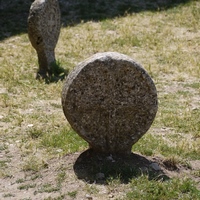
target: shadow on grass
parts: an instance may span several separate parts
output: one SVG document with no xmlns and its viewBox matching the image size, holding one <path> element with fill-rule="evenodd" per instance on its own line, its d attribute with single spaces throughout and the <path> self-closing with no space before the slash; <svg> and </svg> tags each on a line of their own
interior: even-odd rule
<svg viewBox="0 0 200 200">
<path fill-rule="evenodd" d="M 145 11 L 149 10 L 154 11 L 164 10 L 181 4 L 186 3 L 193 0 L 75 0 L 59 0 L 61 10 L 61 14 L 62 22 L 63 26 L 74 25 L 82 21 L 86 22 L 91 20 L 96 21 L 103 20 L 109 18 L 113 18 L 119 16 L 123 16 L 124 14 Z M 33 0 L 0 0 L 0 40 L 2 40 L 15 35 L 27 32 L 27 20 L 29 12 L 30 7 Z"/>
<path fill-rule="evenodd" d="M 51 64 L 50 69 L 47 71 L 42 72 L 38 71 L 36 77 L 37 80 L 45 81 L 46 84 L 55 83 L 59 81 L 63 81 L 67 76 L 69 72 L 69 70 L 68 69 L 64 69 L 59 62 L 54 62 L 52 63 Z"/>
<path fill-rule="evenodd" d="M 132 153 L 131 155 L 123 156 L 118 156 L 102 154 L 98 154 L 91 149 L 89 149 L 81 154 L 77 159 L 74 165 L 74 169 L 76 176 L 80 179 L 90 183 L 104 184 L 108 184 L 109 180 L 119 179 L 121 183 L 125 183 L 126 184 L 130 182 L 132 178 L 135 178 L 139 176 L 146 175 L 149 177 L 149 180 L 159 180 L 164 181 L 170 178 L 161 170 L 156 170 L 151 167 L 152 161 L 140 155 Z"/>
</svg>

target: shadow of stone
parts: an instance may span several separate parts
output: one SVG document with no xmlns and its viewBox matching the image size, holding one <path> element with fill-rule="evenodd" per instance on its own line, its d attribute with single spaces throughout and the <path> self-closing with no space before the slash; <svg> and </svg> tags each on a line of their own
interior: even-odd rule
<svg viewBox="0 0 200 200">
<path fill-rule="evenodd" d="M 62 24 L 65 26 L 70 25 L 74 25 L 81 22 L 105 20 L 106 19 L 122 16 L 126 14 L 136 13 L 146 11 L 160 11 L 168 9 L 188 2 L 193 0 L 123 0 L 111 0 L 107 1 L 103 0 L 84 0 L 86 1 L 80 0 L 67 0 L 69 1 L 63 0 L 59 0 L 61 9 L 62 17 Z"/>
<path fill-rule="evenodd" d="M 132 153 L 129 155 L 111 155 L 100 153 L 95 152 L 91 149 L 88 149 L 79 156 L 76 161 L 73 167 L 75 173 L 78 178 L 85 181 L 89 183 L 103 184 L 107 184 L 109 180 L 119 179 L 121 183 L 128 184 L 131 180 L 131 179 L 135 178 L 139 176 L 146 175 L 149 177 L 149 180 L 159 180 L 164 181 L 170 178 L 160 169 L 155 169 L 151 167 L 151 163 L 156 163 L 140 155 Z"/>
<path fill-rule="evenodd" d="M 55 83 L 59 81 L 63 81 L 68 75 L 69 74 L 69 70 L 62 67 L 60 63 L 58 62 L 53 62 L 50 67 L 50 68 L 46 73 L 46 71 L 43 73 L 38 71 L 36 75 L 36 79 L 39 80 L 43 81 L 44 80 L 46 84 Z"/>
<path fill-rule="evenodd" d="M 85 22 L 90 20 L 97 21 L 115 17 L 122 16 L 128 13 L 134 13 L 144 11 L 154 11 L 165 10 L 172 7 L 189 2 L 195 0 L 132 0 L 128 0 L 124 1 L 116 0 L 94 0 L 75 0 L 59 0 L 61 12 L 63 26 L 74 25 L 83 21 Z M 31 3 L 35 0 L 0 0 L 0 25 L 1 29 L 0 34 L 0 40 L 19 34 L 27 32 L 27 22 L 29 11 Z"/>
<path fill-rule="evenodd" d="M 59 82 L 57 81 L 62 81 L 66 78 L 68 74 L 67 70 L 66 69 L 66 73 L 59 75 L 51 74 L 53 75 L 47 76 L 45 77 L 44 80 L 46 84 L 55 83 Z"/>
</svg>

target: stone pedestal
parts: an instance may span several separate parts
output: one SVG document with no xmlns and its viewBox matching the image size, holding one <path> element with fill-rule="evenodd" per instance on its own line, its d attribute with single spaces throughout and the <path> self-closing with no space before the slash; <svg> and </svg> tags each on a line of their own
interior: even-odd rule
<svg viewBox="0 0 200 200">
<path fill-rule="evenodd" d="M 39 70 L 37 76 L 37 78 L 46 78 L 47 76 L 51 76 L 52 71 L 51 69 L 51 65 L 56 62 L 55 61 L 55 54 L 54 50 L 56 46 L 59 36 L 61 23 L 60 22 L 60 13 L 59 4 L 57 0 L 35 0 L 32 4 L 30 10 L 28 20 L 28 32 L 29 38 L 33 47 L 34 47 L 36 51 L 38 56 Z"/>
<path fill-rule="evenodd" d="M 145 70 L 140 65 L 130 58 L 125 55 L 113 52 L 108 52 L 104 53 L 99 53 L 89 58 L 76 66 L 73 71 L 69 74 L 63 87 L 62 96 L 62 103 L 64 114 L 74 130 L 84 139 L 89 143 L 90 147 L 96 151 L 105 153 L 124 154 L 132 153 L 131 152 L 132 145 L 138 141 L 147 131 L 150 127 L 155 117 L 157 110 L 157 94 L 155 86 L 152 80 Z"/>
</svg>

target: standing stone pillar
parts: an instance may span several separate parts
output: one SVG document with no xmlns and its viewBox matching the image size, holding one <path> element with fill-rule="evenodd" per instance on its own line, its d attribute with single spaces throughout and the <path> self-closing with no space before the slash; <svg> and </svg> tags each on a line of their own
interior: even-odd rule
<svg viewBox="0 0 200 200">
<path fill-rule="evenodd" d="M 91 148 L 98 152 L 108 153 L 125 154 L 131 153 L 132 145 L 136 143 L 147 131 L 150 127 L 155 117 L 157 110 L 157 93 L 156 88 L 151 78 L 141 66 L 133 60 L 125 55 L 113 52 L 109 52 L 105 53 L 98 53 L 76 66 L 73 71 L 69 74 L 63 87 L 62 96 L 62 103 L 64 114 L 74 130 L 84 139 L 88 142 Z"/>
<path fill-rule="evenodd" d="M 28 32 L 29 38 L 33 47 L 34 47 L 37 53 L 38 58 L 39 68 L 37 75 L 37 78 L 47 78 L 47 77 L 52 75 L 52 71 L 51 66 L 55 63 L 56 59 L 55 58 L 55 54 L 54 50 L 56 46 L 59 36 L 61 24 L 60 21 L 60 10 L 58 0 L 35 0 L 32 4 L 29 12 L 28 23 Z"/>
</svg>

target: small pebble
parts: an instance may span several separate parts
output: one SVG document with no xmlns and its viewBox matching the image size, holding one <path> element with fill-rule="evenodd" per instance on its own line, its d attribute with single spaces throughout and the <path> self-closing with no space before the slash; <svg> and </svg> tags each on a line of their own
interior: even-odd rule
<svg viewBox="0 0 200 200">
<path fill-rule="evenodd" d="M 153 163 L 149 165 L 151 166 L 150 167 L 155 170 L 158 171 L 162 170 L 161 169 L 160 167 L 157 163 Z"/>
<path fill-rule="evenodd" d="M 88 194 L 86 194 L 86 198 L 89 200 L 92 200 L 93 198 Z"/>
<path fill-rule="evenodd" d="M 105 174 L 103 173 L 97 173 L 96 175 L 96 179 L 99 180 L 101 180 L 105 178 Z"/>
<path fill-rule="evenodd" d="M 115 196 L 113 194 L 108 194 L 110 195 L 107 197 L 112 198 Z"/>
</svg>

